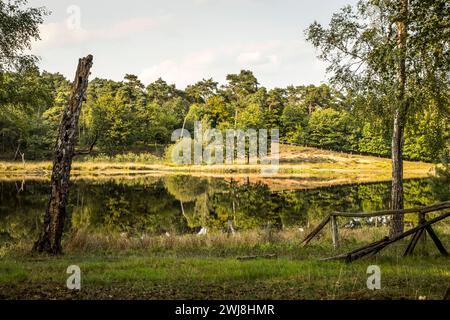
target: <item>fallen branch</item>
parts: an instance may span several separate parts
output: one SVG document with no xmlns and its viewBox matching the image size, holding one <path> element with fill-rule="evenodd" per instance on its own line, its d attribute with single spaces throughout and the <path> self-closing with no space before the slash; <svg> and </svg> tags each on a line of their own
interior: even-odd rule
<svg viewBox="0 0 450 320">
<path fill-rule="evenodd" d="M 389 240 L 389 237 L 384 237 L 384 238 L 378 241 L 374 242 L 370 244 L 354 250 L 349 252 L 345 254 L 339 255 L 338 256 L 321 259 L 320 261 L 328 261 L 332 260 L 345 259 L 348 257 L 358 253 L 361 252 L 368 250 L 370 252 L 375 248 L 377 248 L 379 244 L 381 244 Z"/>
<path fill-rule="evenodd" d="M 271 259 L 276 259 L 277 257 L 277 255 L 275 254 L 267 254 L 265 255 L 247 256 L 237 257 L 237 260 L 251 260 L 260 258 Z"/>
</svg>

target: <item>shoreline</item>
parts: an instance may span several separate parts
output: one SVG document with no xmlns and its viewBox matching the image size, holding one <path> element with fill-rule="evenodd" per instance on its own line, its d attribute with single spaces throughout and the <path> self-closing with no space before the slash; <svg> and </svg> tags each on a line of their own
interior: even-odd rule
<svg viewBox="0 0 450 320">
<path fill-rule="evenodd" d="M 157 164 L 115 163 L 103 163 L 79 162 L 74 164 L 71 174 L 72 181 L 108 180 L 115 179 L 127 180 L 153 178 L 177 175 L 188 175 L 200 178 L 215 178 L 246 183 L 261 183 L 269 185 L 270 189 L 274 191 L 309 189 L 355 184 L 376 183 L 386 183 L 391 181 L 391 168 L 383 163 L 376 165 L 363 164 L 365 168 L 350 168 L 343 164 L 332 167 L 325 167 L 321 164 L 310 165 L 306 164 L 281 164 L 277 174 L 268 174 L 261 171 L 268 166 L 260 165 L 247 166 L 243 165 L 217 166 L 181 166 L 177 167 Z M 0 162 L 0 181 L 14 181 L 23 180 L 50 181 L 51 171 L 46 169 L 51 166 L 50 162 L 38 162 L 26 164 L 25 168 L 12 167 L 11 163 Z M 405 163 L 404 179 L 420 179 L 432 177 L 435 173 L 435 168 L 432 164 L 420 163 Z"/>
</svg>

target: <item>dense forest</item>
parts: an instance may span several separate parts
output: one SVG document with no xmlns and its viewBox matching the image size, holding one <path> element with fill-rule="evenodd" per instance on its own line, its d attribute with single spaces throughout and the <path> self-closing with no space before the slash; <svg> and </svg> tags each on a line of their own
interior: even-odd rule
<svg viewBox="0 0 450 320">
<path fill-rule="evenodd" d="M 202 121 L 204 126 L 222 129 L 237 128 L 279 128 L 281 141 L 296 143 L 347 152 L 362 152 L 385 156 L 390 156 L 391 119 L 370 114 L 359 98 L 348 92 L 340 92 L 325 84 L 268 89 L 260 85 L 257 79 L 251 71 L 243 70 L 239 73 L 226 75 L 226 85 L 220 85 L 212 79 L 204 79 L 181 90 L 161 79 L 146 86 L 135 75 L 127 74 L 122 82 L 97 78 L 90 81 L 80 120 L 79 131 L 81 147 L 88 147 L 95 141 L 95 153 L 111 154 L 148 151 L 150 146 L 170 144 L 173 130 L 184 127 L 192 131 L 194 121 Z M 0 73 L 0 154 L 3 159 L 17 159 L 23 152 L 25 159 L 50 159 L 60 119 L 69 97 L 71 85 L 70 81 L 60 74 L 41 71 L 34 65 L 17 70 Z M 409 118 L 405 132 L 404 155 L 406 159 L 440 162 L 448 153 L 450 132 L 448 115 L 431 104 Z"/>
</svg>

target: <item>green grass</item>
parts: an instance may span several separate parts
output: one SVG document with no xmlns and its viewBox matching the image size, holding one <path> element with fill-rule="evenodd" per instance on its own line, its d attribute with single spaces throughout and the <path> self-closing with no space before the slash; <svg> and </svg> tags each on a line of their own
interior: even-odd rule
<svg viewBox="0 0 450 320">
<path fill-rule="evenodd" d="M 86 298 L 197 299 L 385 299 L 417 299 L 422 296 L 431 299 L 441 299 L 450 281 L 450 268 L 448 259 L 439 257 L 395 259 L 384 258 L 376 260 L 364 260 L 351 264 L 336 262 L 321 262 L 313 260 L 295 260 L 283 258 L 272 260 L 257 260 L 241 261 L 231 258 L 214 258 L 131 255 L 118 258 L 112 256 L 69 255 L 59 258 L 42 258 L 38 260 L 34 258 L 8 259 L 0 262 L 0 298 Z M 71 264 L 79 265 L 82 271 L 82 291 L 73 293 L 65 288 L 66 268 Z M 368 290 L 366 286 L 366 269 L 371 264 L 379 265 L 382 272 L 382 289 L 375 291 Z"/>
<path fill-rule="evenodd" d="M 163 237 L 158 237 L 141 242 L 136 239 L 125 239 L 88 234 L 73 236 L 65 241 L 66 254 L 58 257 L 29 254 L 29 243 L 6 252 L 0 260 L 0 299 L 7 299 L 92 299 L 306 299 L 442 299 L 447 288 L 450 284 L 450 258 L 440 256 L 429 239 L 426 243 L 419 243 L 414 256 L 403 258 L 402 253 L 408 240 L 387 248 L 375 257 L 365 258 L 350 264 L 342 262 L 324 262 L 319 259 L 352 249 L 380 237 L 385 230 L 379 229 L 371 233 L 366 230 L 356 230 L 347 235 L 339 251 L 333 251 L 327 232 L 304 249 L 300 245 L 300 236 L 292 230 L 271 236 L 256 232 L 228 237 L 223 235 Z M 74 292 L 66 289 L 66 270 L 69 265 L 79 265 L 82 273 L 82 290 Z M 371 265 L 378 265 L 381 269 L 381 290 L 372 291 L 367 289 L 367 268 Z M 444 224 L 435 228 L 445 246 L 450 247 L 449 226 Z M 266 259 L 238 260 L 237 257 L 248 255 L 263 255 L 269 253 L 277 253 L 277 259 Z M 101 237 L 110 239 L 105 243 Z"/>
</svg>

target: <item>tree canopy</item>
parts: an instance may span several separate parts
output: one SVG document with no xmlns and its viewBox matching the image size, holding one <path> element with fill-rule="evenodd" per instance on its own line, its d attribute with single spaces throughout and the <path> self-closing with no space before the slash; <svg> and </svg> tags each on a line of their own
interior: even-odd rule
<svg viewBox="0 0 450 320">
<path fill-rule="evenodd" d="M 375 120 L 360 112 L 356 105 L 362 100 L 352 98 L 348 93 L 338 91 L 327 85 L 290 86 L 286 88 L 267 89 L 261 86 L 236 100 L 228 95 L 231 90 L 245 91 L 236 87 L 236 83 L 223 85 L 220 89 L 212 79 L 201 81 L 183 90 L 160 79 L 148 85 L 143 84 L 135 75 L 127 74 L 122 82 L 96 78 L 89 83 L 86 100 L 80 119 L 80 148 L 88 148 L 97 137 L 96 151 L 108 154 L 148 151 L 151 146 L 170 144 L 172 131 L 184 127 L 192 131 L 194 121 L 201 121 L 208 127 L 221 129 L 234 128 L 280 128 L 280 137 L 283 141 L 343 151 L 361 152 L 386 156 L 390 155 L 389 138 L 391 131 L 382 118 Z M 51 153 L 58 124 L 70 93 L 70 82 L 60 74 L 39 71 L 35 66 L 16 72 L 3 72 L 0 94 L 0 148 L 2 158 L 13 159 L 17 147 L 30 159 L 47 159 Z M 406 158 L 418 160 L 437 161 L 448 152 L 448 118 L 437 116 L 438 112 L 434 107 L 425 105 L 423 111 L 417 112 L 406 128 L 406 134 L 404 154 Z"/>
<path fill-rule="evenodd" d="M 33 40 L 39 40 L 39 25 L 43 22 L 43 18 L 48 12 L 43 8 L 26 7 L 28 0 L 8 0 L 0 2 L 0 71 L 7 69 L 16 69 L 29 64 L 33 64 L 37 59 L 35 56 L 24 53 L 27 49 L 31 49 L 31 44 Z"/>
</svg>

